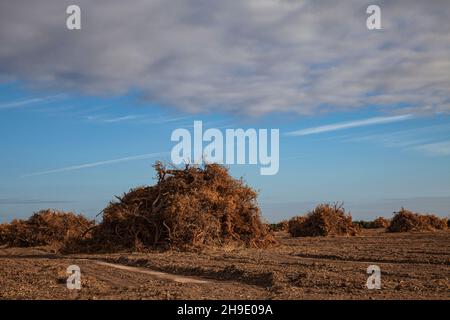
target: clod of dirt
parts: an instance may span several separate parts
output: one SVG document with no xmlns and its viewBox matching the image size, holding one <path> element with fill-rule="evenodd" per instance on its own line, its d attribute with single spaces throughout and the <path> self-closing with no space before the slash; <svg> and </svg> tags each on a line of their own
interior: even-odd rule
<svg viewBox="0 0 450 320">
<path fill-rule="evenodd" d="M 310 212 L 304 217 L 294 217 L 289 222 L 289 232 L 293 237 L 306 236 L 341 236 L 339 235 L 352 236 L 358 234 L 359 228 L 353 225 L 351 215 L 345 213 L 345 209 L 340 205 L 336 204 L 332 205 L 328 204 L 319 204 L 314 210 Z"/>
<path fill-rule="evenodd" d="M 256 203 L 257 193 L 243 182 L 230 176 L 226 168 L 217 164 L 207 164 L 202 167 L 188 166 L 182 169 L 168 169 L 158 161 L 154 166 L 157 172 L 158 181 L 156 185 L 136 188 L 118 198 L 118 202 L 112 202 L 103 210 L 103 221 L 92 231 L 91 238 L 67 249 L 74 251 L 96 250 L 103 251 L 116 251 L 122 249 L 142 250 L 149 247 L 178 248 L 213 246 L 222 246 L 230 243 L 252 247 L 265 247 L 276 241 L 261 220 L 260 211 Z"/>
<path fill-rule="evenodd" d="M 393 218 L 387 231 L 390 232 L 397 232 L 420 231 L 426 231 L 445 230 L 448 228 L 446 219 L 440 218 L 434 215 L 425 215 L 411 212 L 403 208 L 398 212 L 396 212 Z"/>
<path fill-rule="evenodd" d="M 34 213 L 31 217 L 26 220 L 15 219 L 10 223 L 5 223 L 0 226 L 0 244 L 4 244 L 17 247 L 28 247 L 52 245 L 60 245 L 65 242 L 81 237 L 84 232 L 94 225 L 94 222 L 87 219 L 83 216 L 68 212 L 69 213 L 47 209 Z"/>
</svg>

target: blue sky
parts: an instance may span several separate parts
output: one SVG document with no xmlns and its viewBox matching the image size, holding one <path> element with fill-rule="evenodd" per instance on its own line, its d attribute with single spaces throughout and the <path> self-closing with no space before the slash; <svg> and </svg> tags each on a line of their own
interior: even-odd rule
<svg viewBox="0 0 450 320">
<path fill-rule="evenodd" d="M 259 166 L 232 165 L 229 172 L 260 191 L 259 201 L 264 217 L 273 221 L 304 213 L 320 202 L 343 201 L 356 219 L 369 219 L 379 216 L 389 217 L 402 206 L 420 212 L 429 212 L 447 216 L 450 212 L 450 26 L 450 3 L 446 0 L 404 0 L 380 2 L 381 30 L 370 30 L 366 27 L 367 7 L 373 1 L 347 0 L 336 6 L 333 1 L 295 0 L 232 0 L 226 1 L 168 0 L 77 0 L 81 10 L 81 30 L 67 30 L 66 9 L 72 0 L 0 1 L 0 221 L 23 218 L 42 208 L 70 210 L 94 216 L 116 195 L 140 185 L 152 184 L 154 173 L 151 165 L 157 160 L 167 160 L 173 144 L 169 139 L 174 128 L 192 128 L 194 120 L 203 120 L 205 127 L 222 128 L 280 128 L 280 169 L 275 176 L 260 176 Z"/>
<path fill-rule="evenodd" d="M 403 121 L 375 124 L 298 136 L 288 135 L 293 131 L 333 124 L 346 124 L 381 117 L 369 108 L 356 112 L 297 117 L 274 115 L 241 120 L 237 117 L 219 114 L 195 115 L 171 111 L 141 100 L 134 94 L 110 98 L 101 98 L 63 93 L 57 94 L 26 89 L 22 83 L 3 84 L 0 88 L 0 124 L 2 156 L 0 160 L 0 211 L 2 220 L 27 216 L 39 209 L 48 207 L 79 212 L 94 216 L 115 196 L 136 186 L 154 183 L 152 164 L 158 159 L 169 160 L 169 153 L 174 144 L 170 139 L 171 131 L 177 128 L 191 129 L 194 120 L 204 120 L 205 127 L 230 128 L 280 128 L 280 170 L 276 176 L 260 176 L 258 166 L 244 165 L 231 165 L 231 173 L 237 177 L 243 176 L 249 184 L 260 191 L 259 201 L 265 217 L 272 221 L 302 213 L 320 202 L 344 201 L 355 218 L 371 218 L 379 215 L 388 216 L 402 205 L 418 210 L 433 212 L 446 216 L 450 194 L 450 173 L 448 169 L 450 157 L 450 118 L 446 115 L 404 117 Z M 93 163 L 92 167 L 75 169 L 70 167 Z M 67 167 L 67 171 L 44 173 Z"/>
</svg>

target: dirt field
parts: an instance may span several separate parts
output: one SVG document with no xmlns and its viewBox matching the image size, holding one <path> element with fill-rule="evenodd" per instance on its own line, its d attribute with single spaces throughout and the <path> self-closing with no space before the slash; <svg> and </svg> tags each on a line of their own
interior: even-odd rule
<svg viewBox="0 0 450 320">
<path fill-rule="evenodd" d="M 74 255 L 64 256 L 52 254 L 44 248 L 27 249 L 15 248 L 0 248 L 0 298 L 5 299 L 446 299 L 450 299 L 450 231 L 427 233 L 388 234 L 381 230 L 367 230 L 362 236 L 326 238 L 291 238 L 285 233 L 278 233 L 279 246 L 267 250 L 226 248 L 222 249 L 211 249 L 201 252 L 127 253 L 103 255 Z M 66 267 L 74 264 L 80 266 L 82 287 L 79 291 L 66 289 Z M 366 269 L 371 263 L 381 267 L 381 290 L 368 290 L 366 286 Z"/>
</svg>

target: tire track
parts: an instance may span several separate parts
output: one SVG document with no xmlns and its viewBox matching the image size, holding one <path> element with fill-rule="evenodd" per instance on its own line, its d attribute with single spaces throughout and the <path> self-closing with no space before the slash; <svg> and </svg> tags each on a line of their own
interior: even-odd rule
<svg viewBox="0 0 450 320">
<path fill-rule="evenodd" d="M 135 267 L 118 264 L 101 261 L 98 260 L 84 259 L 84 261 L 88 261 L 93 263 L 97 265 L 108 267 L 124 271 L 149 275 L 155 278 L 163 280 L 169 280 L 180 283 L 187 284 L 185 283 L 204 284 L 212 282 L 210 280 L 201 279 L 174 274 L 157 271 L 152 270 L 147 268 Z"/>
</svg>

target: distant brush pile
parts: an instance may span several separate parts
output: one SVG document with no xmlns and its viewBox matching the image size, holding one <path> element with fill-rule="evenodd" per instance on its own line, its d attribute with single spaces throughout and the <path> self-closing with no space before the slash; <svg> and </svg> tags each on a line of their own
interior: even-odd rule
<svg viewBox="0 0 450 320">
<path fill-rule="evenodd" d="M 271 231 L 287 231 L 289 227 L 289 221 L 287 220 L 283 220 L 277 223 L 270 224 L 269 227 Z"/>
<path fill-rule="evenodd" d="M 447 223 L 447 219 L 441 218 L 434 215 L 425 215 L 411 212 L 403 208 L 398 212 L 397 211 L 391 221 L 389 228 L 386 230 L 389 232 L 397 232 L 420 231 L 425 231 L 444 230 L 448 228 Z"/>
<path fill-rule="evenodd" d="M 389 226 L 390 222 L 388 219 L 381 217 L 379 217 L 372 221 L 363 221 L 365 220 L 354 221 L 353 224 L 363 229 L 371 229 L 386 228 Z"/>
<path fill-rule="evenodd" d="M 293 236 L 300 236 L 302 233 L 303 224 L 306 218 L 303 216 L 294 216 L 296 217 L 292 217 L 288 222 L 288 226 L 287 231 Z"/>
<path fill-rule="evenodd" d="M 9 223 L 0 224 L 0 244 L 19 247 L 28 247 L 61 244 L 82 237 L 83 233 L 94 225 L 94 222 L 87 220 L 84 216 L 75 214 L 70 212 L 69 213 L 47 209 L 34 213 L 31 217 L 26 220 L 20 220 L 16 219 Z"/>
<path fill-rule="evenodd" d="M 257 193 L 241 181 L 231 177 L 225 167 L 215 164 L 207 164 L 202 167 L 188 166 L 182 169 L 174 168 L 168 169 L 159 162 L 155 164 L 158 182 L 153 186 L 136 188 L 125 194 L 115 202 L 111 202 L 103 211 L 103 221 L 92 232 L 89 239 L 68 250 L 84 250 L 86 245 L 92 250 L 109 251 L 124 249 L 138 250 L 150 247 L 173 247 L 182 248 L 186 247 L 219 246 L 227 244 L 235 244 L 253 247 L 265 247 L 275 241 L 265 224 L 261 221 L 260 212 L 256 201 Z"/>
<path fill-rule="evenodd" d="M 351 215 L 347 214 L 342 206 L 337 204 L 332 205 L 328 204 L 319 204 L 314 210 L 310 212 L 304 217 L 294 217 L 289 222 L 289 228 L 288 230 L 291 235 L 295 237 L 308 236 L 353 236 L 358 234 L 358 227 L 353 225 Z"/>
<path fill-rule="evenodd" d="M 387 219 L 383 217 L 379 217 L 369 223 L 369 228 L 374 228 L 372 229 L 381 228 L 388 228 L 390 224 L 390 221 Z"/>
</svg>

